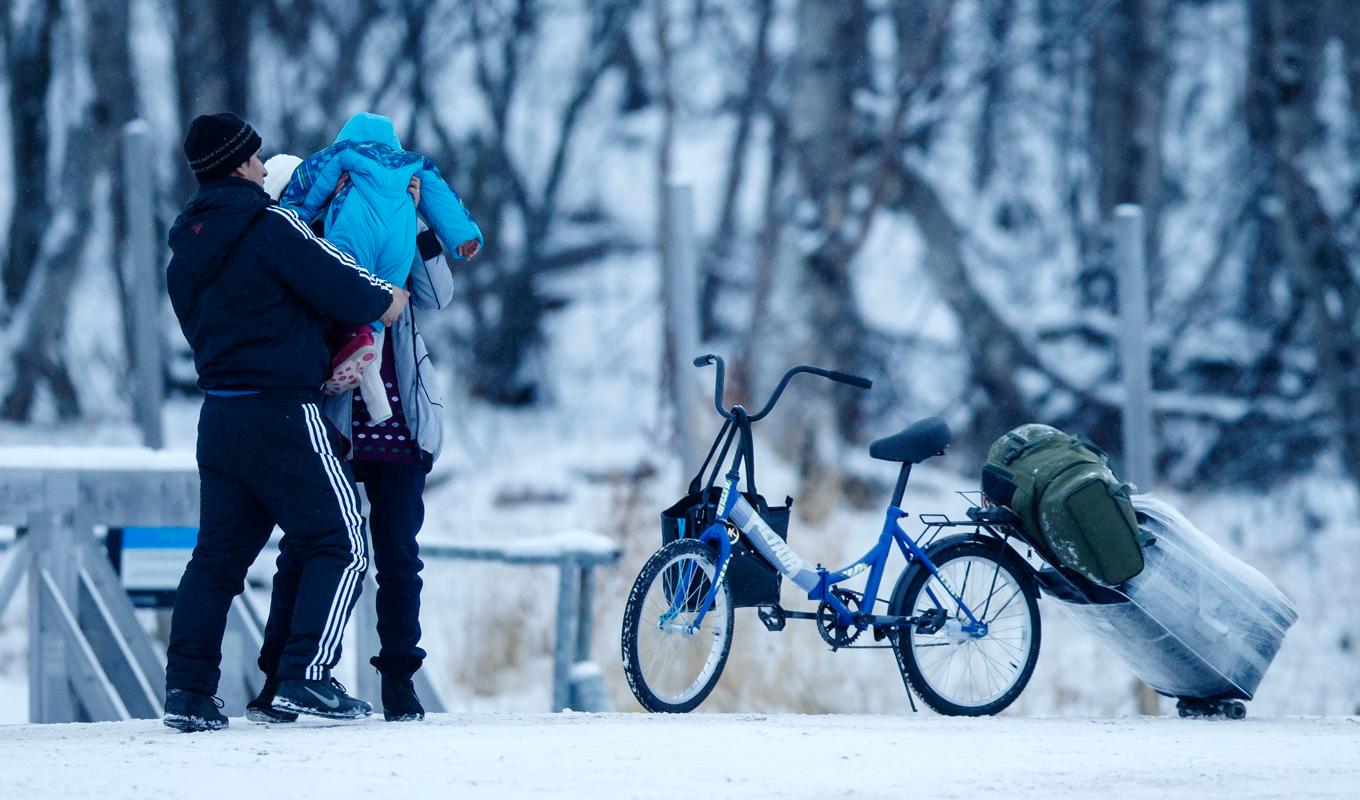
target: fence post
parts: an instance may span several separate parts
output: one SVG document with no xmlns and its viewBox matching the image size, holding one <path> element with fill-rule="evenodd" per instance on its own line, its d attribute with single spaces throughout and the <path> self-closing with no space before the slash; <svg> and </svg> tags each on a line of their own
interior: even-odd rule
<svg viewBox="0 0 1360 800">
<path fill-rule="evenodd" d="M 45 513 L 34 517 L 27 537 L 35 550 L 29 572 L 29 644 L 28 663 L 30 723 L 79 722 L 77 711 L 69 687 L 70 683 L 68 645 L 61 632 L 52 599 L 42 578 L 44 569 L 50 570 L 56 591 L 73 596 L 74 567 L 71 559 L 65 557 L 70 550 L 71 533 L 54 513 Z"/>
<path fill-rule="evenodd" d="M 695 415 L 699 407 L 699 397 L 694 376 L 693 360 L 699 353 L 697 270 L 698 266 L 697 240 L 695 236 L 693 191 L 691 185 L 680 183 L 667 183 L 666 188 L 669 213 L 665 258 L 666 320 L 671 359 L 670 369 L 671 379 L 669 388 L 674 406 L 676 442 L 684 470 L 696 468 L 699 455 L 696 436 Z"/>
<path fill-rule="evenodd" d="M 569 677 L 571 685 L 571 707 L 576 711 L 601 712 L 613 711 L 613 707 L 606 690 L 601 672 L 591 659 L 590 654 L 593 631 L 593 590 L 594 586 L 593 563 L 582 562 L 579 571 L 579 603 L 574 660 Z"/>
<path fill-rule="evenodd" d="M 162 367 L 160 312 L 160 280 L 154 238 L 152 211 L 155 201 L 152 174 L 150 130 L 146 122 L 134 119 L 123 127 L 124 200 L 127 222 L 127 260 L 130 287 L 133 340 L 132 352 L 134 413 L 147 447 L 158 449 L 165 445 L 161 414 L 164 392 Z"/>
<path fill-rule="evenodd" d="M 1150 490 L 1155 479 L 1155 440 L 1153 434 L 1151 370 L 1147 327 L 1148 321 L 1146 263 L 1143 209 L 1135 204 L 1122 204 L 1115 209 L 1115 232 L 1117 252 L 1120 337 L 1120 366 L 1125 395 L 1121 419 L 1124 476 L 1143 491 Z M 1142 681 L 1135 683 L 1139 713 L 1146 715 L 1158 715 L 1160 702 L 1156 693 Z"/>
<path fill-rule="evenodd" d="M 570 670 L 573 664 L 576 645 L 575 629 L 579 615 L 580 591 L 581 586 L 578 575 L 581 565 L 574 559 L 563 559 L 559 571 L 559 592 L 556 623 L 553 668 L 553 712 L 559 712 L 570 706 L 571 692 Z"/>
<path fill-rule="evenodd" d="M 590 565 L 582 565 L 578 572 L 579 578 L 578 611 L 576 635 L 576 642 L 574 652 L 574 663 L 589 661 L 592 635 L 593 571 Z"/>
</svg>

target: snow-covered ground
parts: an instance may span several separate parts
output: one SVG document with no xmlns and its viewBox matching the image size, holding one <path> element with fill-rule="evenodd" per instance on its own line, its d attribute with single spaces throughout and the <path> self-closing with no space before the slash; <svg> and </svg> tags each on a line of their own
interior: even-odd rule
<svg viewBox="0 0 1360 800">
<path fill-rule="evenodd" d="M 649 798 L 758 797 L 971 797 L 1238 798 L 1355 798 L 1360 777 L 1360 718 L 1284 718 L 1221 722 L 1139 717 L 1088 720 L 1003 718 L 974 720 L 928 717 L 745 715 L 648 716 L 569 714 L 443 714 L 419 724 L 305 722 L 269 728 L 238 719 L 224 732 L 184 736 L 152 722 L 0 727 L 0 784 L 5 798 L 99 797 L 103 799 L 194 796 L 211 786 L 211 796 L 264 798 L 333 797 Z"/>
</svg>

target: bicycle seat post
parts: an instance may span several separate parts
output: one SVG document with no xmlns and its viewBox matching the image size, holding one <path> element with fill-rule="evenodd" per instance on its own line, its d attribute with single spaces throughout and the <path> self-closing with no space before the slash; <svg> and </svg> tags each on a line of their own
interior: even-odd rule
<svg viewBox="0 0 1360 800">
<path fill-rule="evenodd" d="M 912 462 L 904 462 L 901 467 L 893 495 L 892 500 L 892 506 L 901 510 L 902 503 L 912 466 Z"/>
</svg>

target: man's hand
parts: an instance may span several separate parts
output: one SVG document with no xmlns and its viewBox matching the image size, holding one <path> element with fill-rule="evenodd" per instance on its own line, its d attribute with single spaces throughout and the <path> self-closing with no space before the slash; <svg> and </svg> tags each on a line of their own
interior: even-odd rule
<svg viewBox="0 0 1360 800">
<path fill-rule="evenodd" d="M 456 249 L 457 254 L 464 259 L 470 259 L 479 253 L 481 245 L 480 241 L 476 239 L 471 239 L 460 244 Z"/>
<path fill-rule="evenodd" d="M 404 310 L 408 302 L 410 293 L 400 287 L 392 286 L 392 299 L 391 303 L 386 311 L 379 320 L 384 324 L 390 326 L 395 322 Z"/>
<path fill-rule="evenodd" d="M 415 205 L 418 206 L 420 201 L 420 189 L 421 183 L 418 176 L 413 175 L 408 185 L 408 193 L 412 198 Z"/>
</svg>

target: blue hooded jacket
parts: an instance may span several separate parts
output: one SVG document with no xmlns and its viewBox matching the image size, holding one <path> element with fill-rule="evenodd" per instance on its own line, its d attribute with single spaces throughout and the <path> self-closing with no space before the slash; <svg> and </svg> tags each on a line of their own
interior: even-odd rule
<svg viewBox="0 0 1360 800">
<path fill-rule="evenodd" d="M 325 208 L 342 174 L 347 173 L 350 178 L 326 210 L 325 237 L 381 279 L 401 287 L 406 284 L 416 253 L 416 211 L 406 190 L 413 175 L 421 179 L 419 212 L 449 251 L 472 238 L 484 243 L 480 229 L 455 192 L 442 177 L 434 163 L 421 154 L 402 149 L 390 118 L 370 113 L 358 113 L 344 125 L 333 144 L 301 162 L 280 198 L 280 205 L 295 211 L 310 224 Z"/>
</svg>

